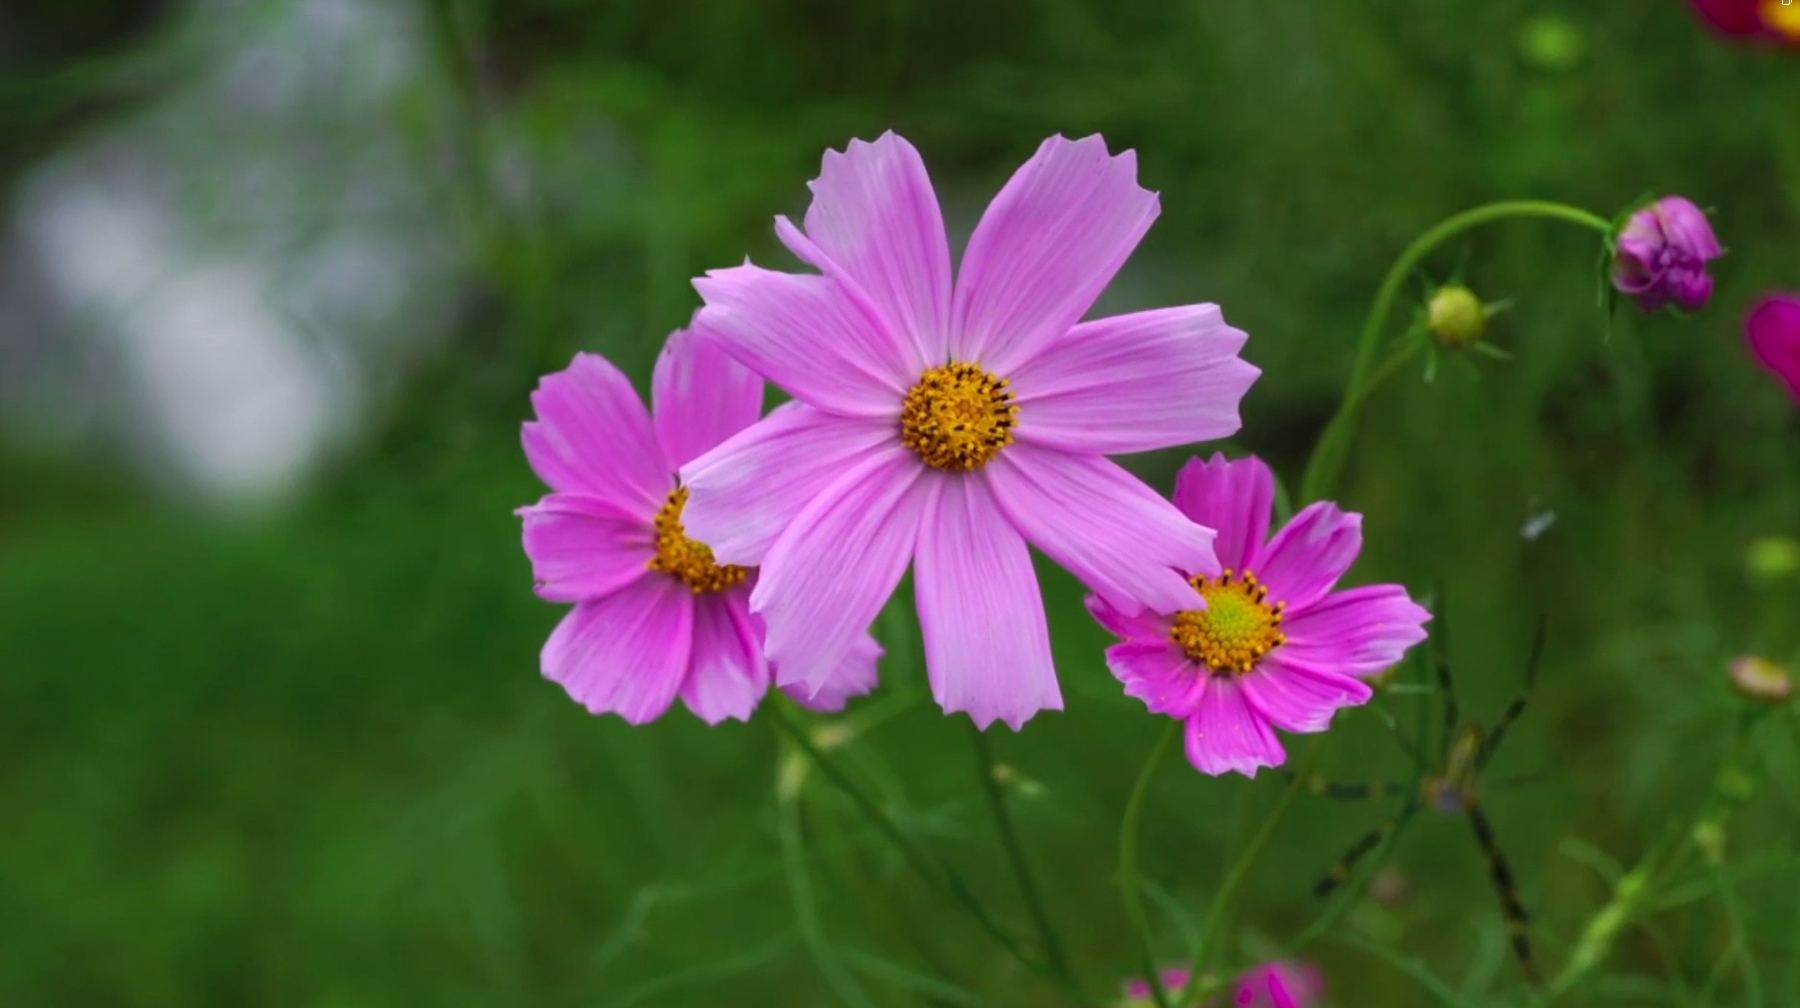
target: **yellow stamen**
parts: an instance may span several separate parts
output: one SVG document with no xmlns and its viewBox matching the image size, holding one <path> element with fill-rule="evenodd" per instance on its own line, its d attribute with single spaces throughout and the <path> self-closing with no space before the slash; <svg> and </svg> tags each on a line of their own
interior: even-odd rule
<svg viewBox="0 0 1800 1008">
<path fill-rule="evenodd" d="M 1259 659 L 1288 640 L 1279 630 L 1284 618 L 1285 602 L 1267 602 L 1268 591 L 1248 569 L 1236 576 L 1227 568 L 1218 580 L 1197 575 L 1190 582 L 1207 602 L 1208 609 L 1183 611 L 1174 617 L 1171 636 L 1191 658 L 1216 673 L 1248 674 Z"/>
<path fill-rule="evenodd" d="M 901 417 L 902 442 L 917 452 L 925 463 L 940 470 L 966 472 L 979 468 L 1012 441 L 1018 411 L 1006 379 L 995 377 L 976 364 L 954 362 L 928 370 L 905 397 Z"/>
<path fill-rule="evenodd" d="M 680 519 L 688 496 L 686 487 L 677 487 L 654 518 L 656 554 L 648 563 L 649 569 L 665 572 L 686 582 L 695 594 L 717 592 L 741 583 L 747 575 L 747 569 L 741 566 L 716 564 L 711 548 L 687 537 Z"/>
<path fill-rule="evenodd" d="M 1800 3 L 1793 0 L 1763 0 L 1760 11 L 1763 22 L 1772 30 L 1792 40 L 1800 41 Z"/>
</svg>

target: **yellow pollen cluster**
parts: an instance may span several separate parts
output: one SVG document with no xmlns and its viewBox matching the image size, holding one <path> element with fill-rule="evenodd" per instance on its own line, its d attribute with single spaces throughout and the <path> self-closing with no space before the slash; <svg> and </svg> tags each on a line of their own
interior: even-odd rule
<svg viewBox="0 0 1800 1008">
<path fill-rule="evenodd" d="M 1170 637 L 1193 659 L 1216 673 L 1248 674 L 1265 654 L 1288 640 L 1279 630 L 1284 618 L 1285 602 L 1267 602 L 1268 589 L 1248 569 L 1236 576 L 1227 568 L 1218 579 L 1196 576 L 1190 582 L 1207 602 L 1208 609 L 1183 611 L 1175 616 Z"/>
<path fill-rule="evenodd" d="M 717 565 L 710 547 L 687 537 L 680 519 L 689 493 L 684 486 L 673 491 L 654 519 L 656 554 L 648 563 L 649 569 L 665 572 L 686 582 L 695 594 L 717 592 L 741 583 L 749 573 L 746 568 L 734 565 Z"/>
<path fill-rule="evenodd" d="M 1778 0 L 1763 0 L 1760 11 L 1763 21 L 1770 29 L 1791 39 L 1800 40 L 1800 4 Z"/>
<path fill-rule="evenodd" d="M 965 472 L 977 469 L 1014 440 L 1012 431 L 1018 413 L 1007 380 L 993 376 L 977 365 L 955 362 L 928 370 L 905 397 L 901 417 L 902 442 L 917 452 L 925 463 L 940 470 Z"/>
</svg>

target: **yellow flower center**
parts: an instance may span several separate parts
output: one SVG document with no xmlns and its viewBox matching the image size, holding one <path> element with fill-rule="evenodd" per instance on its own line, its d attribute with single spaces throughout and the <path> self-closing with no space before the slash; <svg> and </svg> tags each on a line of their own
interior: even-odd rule
<svg viewBox="0 0 1800 1008">
<path fill-rule="evenodd" d="M 940 470 L 966 472 L 979 468 L 1012 441 L 1019 407 L 1013 406 L 1007 380 L 993 376 L 978 365 L 955 362 L 926 371 L 904 400 L 901 416 L 902 442 L 917 452 L 925 463 Z"/>
<path fill-rule="evenodd" d="M 710 547 L 687 537 L 680 518 L 689 494 L 685 487 L 677 487 L 654 518 L 656 554 L 648 563 L 649 569 L 665 572 L 686 582 L 695 594 L 717 592 L 741 583 L 749 571 L 739 565 L 717 565 Z"/>
<path fill-rule="evenodd" d="M 1800 41 L 1800 3 L 1793 0 L 1763 0 L 1760 11 L 1763 22 L 1772 30 L 1793 40 Z"/>
<path fill-rule="evenodd" d="M 1248 569 L 1235 577 L 1232 569 L 1226 569 L 1218 580 L 1197 575 L 1190 582 L 1206 601 L 1208 609 L 1179 612 L 1174 619 L 1170 637 L 1183 648 L 1189 657 L 1216 673 L 1248 674 L 1265 654 L 1288 640 L 1279 630 L 1284 618 L 1285 602 L 1268 603 L 1267 590 Z"/>
</svg>

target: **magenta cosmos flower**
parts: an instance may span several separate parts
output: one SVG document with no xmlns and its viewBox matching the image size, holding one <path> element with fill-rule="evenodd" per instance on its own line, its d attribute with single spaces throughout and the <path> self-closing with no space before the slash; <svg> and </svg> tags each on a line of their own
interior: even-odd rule
<svg viewBox="0 0 1800 1008">
<path fill-rule="evenodd" d="M 1216 571 L 1210 531 L 1194 523 L 1105 456 L 1223 437 L 1239 428 L 1237 404 L 1259 371 L 1236 356 L 1246 336 L 1225 324 L 1216 305 L 1190 305 L 1080 322 L 1157 215 L 1157 196 L 1137 186 L 1133 154 L 1110 156 L 1101 138 L 1047 140 L 1001 190 L 975 229 L 954 278 L 944 224 L 924 164 L 911 144 L 889 133 L 825 155 L 803 230 L 778 217 L 777 235 L 819 274 L 794 274 L 744 266 L 712 272 L 695 282 L 706 304 L 699 316 L 729 352 L 797 400 L 681 470 L 691 490 L 687 524 L 727 562 L 762 564 L 750 605 L 768 619 L 768 651 L 780 682 L 818 689 L 879 610 L 911 564 L 932 692 L 946 712 L 967 711 L 982 728 L 999 718 L 1016 728 L 1037 711 L 1062 707 L 1028 542 L 1036 546 L 1123 610 L 1170 605 L 1192 594 L 1179 571 Z"/>
<path fill-rule="evenodd" d="M 1690 0 L 1690 4 L 1705 21 L 1722 34 L 1746 40 L 1772 42 L 1789 45 L 1800 45 L 1800 5 L 1789 0 Z"/>
<path fill-rule="evenodd" d="M 1410 646 L 1424 639 L 1429 613 L 1412 601 L 1400 585 L 1376 585 L 1341 591 L 1331 590 L 1361 552 L 1360 516 L 1323 501 L 1307 507 L 1270 539 L 1273 474 L 1259 459 L 1228 461 L 1216 453 L 1209 462 L 1194 458 L 1179 472 L 1173 501 L 1189 518 L 1220 531 L 1216 550 L 1225 570 L 1219 576 L 1196 571 L 1183 604 L 1127 616 L 1096 595 L 1088 607 L 1106 628 L 1124 641 L 1107 649 L 1108 664 L 1130 695 L 1143 700 L 1150 710 L 1186 721 L 1186 753 L 1195 767 L 1212 775 L 1234 770 L 1254 777 L 1258 767 L 1281 765 L 1286 755 L 1272 728 L 1304 733 L 1322 731 L 1338 708 L 1366 702 L 1372 691 L 1362 680 L 1396 664 Z"/>
<path fill-rule="evenodd" d="M 542 672 L 593 713 L 612 712 L 637 725 L 658 718 L 679 694 L 691 711 L 711 725 L 727 718 L 747 719 L 768 688 L 772 674 L 763 654 L 762 622 L 748 607 L 757 572 L 740 566 L 719 565 L 705 543 L 689 538 L 682 523 L 688 491 L 676 483 L 676 468 L 758 420 L 764 384 L 695 331 L 673 333 L 657 361 L 653 378 L 654 415 L 647 411 L 627 377 L 602 356 L 579 353 L 568 369 L 544 377 L 531 399 L 538 420 L 523 424 L 523 444 L 532 468 L 554 491 L 518 513 L 523 519 L 523 537 L 541 598 L 577 604 L 551 634 L 541 653 Z M 873 688 L 880 647 L 865 635 L 858 635 L 822 687 L 805 698 L 817 709 L 840 709 L 847 697 Z"/>
<path fill-rule="evenodd" d="M 1616 239 L 1617 254 L 1614 261 L 1613 284 L 1621 291 L 1633 297 L 1644 311 L 1652 313 L 1672 301 L 1685 311 L 1697 311 L 1709 300 L 1714 281 L 1707 271 L 1707 263 L 1723 253 L 1705 213 L 1689 200 L 1674 195 L 1659 200 L 1633 213 Z"/>
<path fill-rule="evenodd" d="M 1309 1008 L 1323 995 L 1323 979 L 1317 968 L 1308 963 L 1276 960 L 1255 967 L 1235 980 L 1230 1004 L 1236 1008 Z M 1147 980 L 1139 977 L 1126 981 L 1123 1008 L 1145 1008 L 1154 1004 L 1154 995 Z M 1165 991 L 1173 995 L 1185 988 L 1191 975 L 1189 970 L 1177 967 L 1162 969 L 1160 978 Z"/>
<path fill-rule="evenodd" d="M 1784 293 L 1767 295 L 1753 308 L 1746 321 L 1746 336 L 1751 349 L 1758 361 L 1784 384 L 1796 400 L 1800 402 L 1800 296 Z"/>
</svg>

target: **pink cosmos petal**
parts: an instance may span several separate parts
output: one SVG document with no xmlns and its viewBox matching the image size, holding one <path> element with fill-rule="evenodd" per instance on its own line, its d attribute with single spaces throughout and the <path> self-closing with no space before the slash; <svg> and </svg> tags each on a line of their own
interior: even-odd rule
<svg viewBox="0 0 1800 1008">
<path fill-rule="evenodd" d="M 1238 405 L 1260 370 L 1236 356 L 1247 338 L 1243 332 L 1226 325 L 1217 305 L 1201 304 L 1147 311 L 1086 322 L 1047 342 L 1042 351 L 1008 374 L 1021 411 L 1017 437 L 1062 450 L 1100 454 L 1132 453 L 1227 437 L 1241 428 Z"/>
<path fill-rule="evenodd" d="M 1116 609 L 1134 613 L 1144 606 L 1168 613 L 1194 607 L 1195 591 L 1180 571 L 1217 575 L 1220 570 L 1212 550 L 1213 531 L 1190 522 L 1176 508 L 1118 465 L 1103 457 L 1069 454 L 1021 442 L 1004 448 L 985 469 L 1003 512 L 1026 539 L 1087 584 Z"/>
<path fill-rule="evenodd" d="M 1333 593 L 1298 612 L 1290 611 L 1283 629 L 1289 641 L 1277 653 L 1311 666 L 1329 668 L 1350 675 L 1370 677 L 1399 663 L 1407 650 L 1427 637 L 1424 624 L 1430 620 L 1430 612 L 1410 599 L 1402 585 L 1386 584 L 1365 586 Z"/>
<path fill-rule="evenodd" d="M 1760 8 L 1764 0 L 1690 0 L 1691 6 L 1716 29 L 1723 33 L 1738 36 L 1760 36 L 1773 34 L 1762 18 Z"/>
<path fill-rule="evenodd" d="M 897 447 L 868 459 L 833 483 L 806 506 L 768 552 L 751 598 L 751 608 L 762 615 L 768 627 L 765 654 L 775 667 L 779 684 L 805 683 L 808 695 L 815 694 L 837 668 L 895 589 L 912 556 L 921 514 L 930 501 L 918 484 L 924 468 L 915 456 Z"/>
<path fill-rule="evenodd" d="M 891 331 L 916 343 L 909 356 L 916 374 L 947 359 L 952 288 L 950 251 L 937 199 L 920 155 L 909 142 L 889 130 L 872 143 L 853 139 L 843 153 L 827 150 L 819 177 L 808 185 L 815 196 L 804 218 L 806 236 L 829 260 L 864 291 L 885 318 Z M 796 248 L 795 253 L 828 273 L 832 269 Z"/>
<path fill-rule="evenodd" d="M 606 359 L 594 354 L 578 353 L 569 368 L 543 377 L 531 398 L 537 421 L 523 424 L 522 441 L 532 469 L 554 490 L 567 493 L 583 493 L 602 498 L 630 513 L 652 514 L 662 505 L 672 486 L 672 467 L 663 455 L 647 411 L 628 378 Z"/>
<path fill-rule="evenodd" d="M 1271 600 L 1285 601 L 1289 612 L 1298 612 L 1322 597 L 1353 564 L 1361 548 L 1361 515 L 1340 511 L 1334 503 L 1322 501 L 1308 506 L 1298 514 L 1255 554 L 1248 564 L 1269 589 Z"/>
<path fill-rule="evenodd" d="M 1323 993 L 1323 982 L 1318 970 L 1310 964 L 1277 960 L 1258 965 L 1238 978 L 1233 1003 L 1240 1008 L 1307 1008 Z"/>
<path fill-rule="evenodd" d="M 951 349 L 954 359 L 980 363 L 994 373 L 1009 374 L 1080 321 L 1158 215 L 1157 196 L 1137 186 L 1135 153 L 1109 156 L 1103 139 L 1096 135 L 1074 142 L 1060 136 L 1048 138 L 992 201 L 972 235 L 963 258 L 955 292 L 955 332 Z"/>
<path fill-rule="evenodd" d="M 807 708 L 819 713 L 834 713 L 842 711 L 850 698 L 867 694 L 878 684 L 878 663 L 885 650 L 871 637 L 865 635 L 853 644 L 848 655 L 833 674 L 811 696 L 807 696 L 805 688 L 795 683 L 782 688 L 788 695 Z"/>
<path fill-rule="evenodd" d="M 1172 994 L 1186 988 L 1191 974 L 1188 969 L 1179 967 L 1169 967 L 1160 971 L 1160 978 L 1164 991 Z M 1125 993 L 1128 998 L 1153 998 L 1153 992 L 1147 980 L 1134 977 L 1125 982 Z"/>
<path fill-rule="evenodd" d="M 1128 614 L 1113 607 L 1097 595 L 1091 594 L 1085 597 L 1085 603 L 1091 615 L 1109 632 L 1122 640 L 1151 639 L 1168 640 L 1172 626 L 1170 617 L 1148 609 Z"/>
<path fill-rule="evenodd" d="M 1063 703 L 1053 664 L 1042 599 L 1027 545 L 1002 514 L 985 482 L 977 478 L 932 474 L 926 479 L 937 484 L 934 503 L 925 513 L 916 547 L 914 576 L 918 611 L 933 694 L 945 713 L 967 711 L 979 729 L 1003 719 L 1015 732 L 1038 710 L 1062 710 Z"/>
<path fill-rule="evenodd" d="M 1800 296 L 1782 293 L 1767 296 L 1756 305 L 1747 318 L 1746 333 L 1752 352 L 1761 364 L 1784 383 L 1794 397 L 1800 401 Z"/>
<path fill-rule="evenodd" d="M 882 421 L 849 421 L 792 401 L 680 470 L 681 481 L 691 492 L 683 513 L 684 528 L 693 539 L 707 543 L 720 563 L 760 564 L 777 538 L 805 506 L 848 470 L 879 453 L 903 451 L 893 418 Z"/>
<path fill-rule="evenodd" d="M 1126 694 L 1143 701 L 1151 712 L 1186 719 L 1198 713 L 1213 674 L 1190 659 L 1180 646 L 1168 638 L 1135 640 L 1108 647 L 1106 655 L 1109 668 L 1124 685 Z"/>
<path fill-rule="evenodd" d="M 770 673 L 761 653 L 760 640 L 747 618 L 747 593 L 741 586 L 727 591 L 698 595 L 693 598 L 692 658 L 679 695 L 690 711 L 711 726 L 728 719 L 747 721 L 769 687 Z"/>
<path fill-rule="evenodd" d="M 653 376 L 654 424 L 669 465 L 679 468 L 755 422 L 761 415 L 764 390 L 763 380 L 730 357 L 700 328 L 675 331 L 669 338 L 657 360 Z"/>
<path fill-rule="evenodd" d="M 1258 661 L 1254 670 L 1240 679 L 1241 686 L 1253 706 L 1274 725 L 1286 731 L 1304 733 L 1324 731 L 1339 708 L 1365 703 L 1372 694 L 1371 688 L 1362 681 L 1337 672 L 1309 666 L 1283 657 L 1282 648 Z"/>
<path fill-rule="evenodd" d="M 649 572 L 647 565 L 655 555 L 654 531 L 646 518 L 626 513 L 604 499 L 578 494 L 549 494 L 537 504 L 516 511 L 523 519 L 523 548 L 532 562 L 537 594 L 548 601 L 571 602 L 602 598 L 630 585 Z"/>
<path fill-rule="evenodd" d="M 644 578 L 629 588 L 602 599 L 579 603 L 557 626 L 541 651 L 542 674 L 563 686 L 570 696 L 593 713 L 615 712 L 633 724 L 646 724 L 667 710 L 680 689 L 688 668 L 693 639 L 693 593 L 684 582 L 672 576 Z"/>
<path fill-rule="evenodd" d="M 1230 462 L 1220 453 L 1215 453 L 1210 460 L 1190 459 L 1177 474 L 1173 498 L 1176 507 L 1194 522 L 1218 530 L 1214 546 L 1221 565 L 1241 572 L 1267 539 L 1274 496 L 1274 477 L 1268 466 L 1255 456 Z"/>
<path fill-rule="evenodd" d="M 854 297 L 830 277 L 775 272 L 748 265 L 711 271 L 693 283 L 706 303 L 694 323 L 717 335 L 722 347 L 739 361 L 801 401 L 840 416 L 878 417 L 890 420 L 898 415 L 904 394 L 920 376 L 899 366 L 906 353 L 895 337 L 859 307 Z"/>
<path fill-rule="evenodd" d="M 1286 753 L 1265 718 L 1250 705 L 1237 677 L 1231 675 L 1211 676 L 1197 713 L 1186 721 L 1186 752 L 1191 763 L 1202 772 L 1217 775 L 1233 770 L 1254 778 L 1259 767 L 1282 765 Z"/>
</svg>

